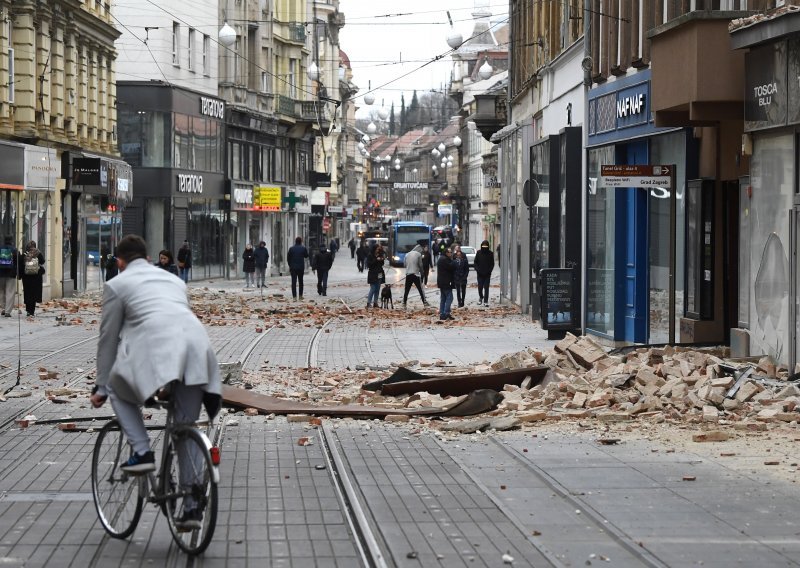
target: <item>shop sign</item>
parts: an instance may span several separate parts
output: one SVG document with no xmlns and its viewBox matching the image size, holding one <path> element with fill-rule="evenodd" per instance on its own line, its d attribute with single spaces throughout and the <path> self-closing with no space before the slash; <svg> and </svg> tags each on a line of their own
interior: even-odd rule
<svg viewBox="0 0 800 568">
<path fill-rule="evenodd" d="M 789 98 L 787 86 L 787 44 L 785 41 L 752 49 L 745 55 L 746 72 L 745 83 L 745 130 L 749 131 L 785 125 L 787 121 L 787 106 Z"/>
<path fill-rule="evenodd" d="M 303 214 L 311 214 L 312 210 L 311 205 L 311 190 L 303 188 L 296 188 L 288 193 L 292 196 L 293 206 L 291 207 L 295 212 Z"/>
<path fill-rule="evenodd" d="M 331 226 L 331 222 L 330 218 L 324 218 L 322 222 L 323 231 L 327 233 L 328 232 L 330 231 Z"/>
<path fill-rule="evenodd" d="M 275 212 L 281 211 L 282 197 L 282 191 L 280 187 L 260 186 L 256 186 L 253 191 L 253 208 L 260 211 Z"/>
<path fill-rule="evenodd" d="M 74 157 L 72 164 L 72 183 L 76 185 L 107 186 L 107 173 L 106 166 L 100 158 L 96 158 Z"/>
<path fill-rule="evenodd" d="M 672 187 L 672 174 L 674 170 L 674 166 L 658 165 L 601 165 L 601 187 L 646 188 L 664 187 L 668 188 Z"/>
<path fill-rule="evenodd" d="M 178 183 L 177 187 L 177 191 L 181 193 L 203 193 L 203 178 L 201 175 L 191 174 L 178 174 L 177 179 Z"/>
<path fill-rule="evenodd" d="M 200 114 L 214 118 L 224 120 L 225 114 L 225 105 L 224 101 L 217 99 L 206 97 L 200 97 Z"/>
<path fill-rule="evenodd" d="M 25 170 L 24 166 L 25 160 L 23 147 L 19 146 L 0 144 L 0 189 L 23 191 L 25 186 Z"/>
<path fill-rule="evenodd" d="M 622 90 L 617 92 L 615 108 L 616 116 L 616 126 L 618 129 L 645 124 L 649 121 L 649 99 L 648 94 L 650 82 L 644 82 Z"/>
<path fill-rule="evenodd" d="M 126 178 L 118 178 L 117 181 L 117 192 L 120 193 L 127 193 L 129 190 L 129 180 Z"/>
<path fill-rule="evenodd" d="M 59 159 L 55 150 L 40 147 L 30 146 L 25 146 L 25 183 L 26 189 L 34 189 L 53 190 L 55 187 L 55 180 L 61 177 L 61 160 Z"/>
<path fill-rule="evenodd" d="M 343 215 L 346 209 L 342 206 L 337 206 L 331 205 L 329 206 L 328 207 L 328 213 L 331 215 Z"/>
<path fill-rule="evenodd" d="M 437 210 L 438 208 L 438 216 L 452 215 L 452 204 L 439 204 Z"/>
<path fill-rule="evenodd" d="M 249 187 L 235 187 L 233 191 L 233 196 L 234 202 L 237 208 L 244 208 L 249 209 L 253 207 L 253 189 Z"/>
<path fill-rule="evenodd" d="M 429 182 L 393 182 L 393 190 L 429 190 Z"/>
<path fill-rule="evenodd" d="M 549 268 L 540 270 L 538 275 L 540 292 L 541 308 L 541 324 L 543 329 L 552 330 L 572 330 L 580 327 L 577 316 L 578 303 L 576 299 L 576 271 L 571 268 Z"/>
</svg>

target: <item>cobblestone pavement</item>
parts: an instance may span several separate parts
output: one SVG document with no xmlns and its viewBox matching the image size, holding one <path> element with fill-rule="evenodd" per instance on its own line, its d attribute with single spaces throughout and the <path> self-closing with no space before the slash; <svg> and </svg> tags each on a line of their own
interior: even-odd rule
<svg viewBox="0 0 800 568">
<path fill-rule="evenodd" d="M 110 408 L 90 409 L 84 394 L 93 377 L 98 317 L 87 308 L 76 325 L 56 325 L 66 309 L 57 303 L 42 308 L 34 321 L 0 318 L 0 386 L 8 398 L 0 406 L 0 564 L 11 566 L 279 566 L 283 567 L 428 566 L 800 566 L 800 493 L 793 483 L 732 468 L 721 458 L 685 449 L 668 453 L 655 440 L 630 440 L 616 446 L 599 446 L 594 433 L 546 435 L 532 426 L 518 432 L 449 437 L 431 429 L 427 420 L 396 424 L 380 421 L 324 420 L 322 427 L 271 417 L 227 414 L 223 420 L 220 513 L 214 540 L 204 555 L 192 560 L 175 548 L 163 515 L 149 504 L 132 538 L 120 541 L 108 538 L 97 521 L 91 497 L 90 460 L 97 428 L 110 417 Z M 386 364 L 407 359 L 442 360 L 458 365 L 487 361 L 528 346 L 547 347 L 546 335 L 521 315 L 459 327 L 440 326 L 406 321 L 400 311 L 390 319 L 362 312 L 357 315 L 331 317 L 322 326 L 276 325 L 257 332 L 254 325 L 211 325 L 208 332 L 222 362 L 241 362 L 247 371 L 284 367 L 318 367 L 327 371 Z M 317 306 L 329 301 L 358 308 L 366 293 L 366 274 L 358 274 L 347 255 L 339 255 L 332 271 L 327 298 L 307 297 L 304 305 Z M 260 290 L 242 289 L 242 282 L 194 282 L 191 288 L 224 290 L 268 306 L 285 302 L 289 278 L 272 278 L 262 301 Z M 60 404 L 48 399 L 44 390 L 59 387 L 78 389 L 77 395 L 59 395 Z M 79 419 L 79 431 L 62 431 L 46 420 Z M 15 421 L 32 413 L 39 421 L 24 429 Z M 475 289 L 471 287 L 467 310 L 477 310 Z M 56 379 L 40 379 L 43 371 L 58 372 Z M 154 412 L 149 424 L 161 424 L 161 413 Z M 398 270 L 390 271 L 390 281 L 403 277 Z M 408 309 L 422 309 L 417 296 Z M 311 445 L 298 445 L 300 437 L 309 437 Z"/>
</svg>

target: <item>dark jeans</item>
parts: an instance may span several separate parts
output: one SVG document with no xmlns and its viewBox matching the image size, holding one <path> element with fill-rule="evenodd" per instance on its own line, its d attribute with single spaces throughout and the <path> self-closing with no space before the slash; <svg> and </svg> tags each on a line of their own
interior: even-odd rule
<svg viewBox="0 0 800 568">
<path fill-rule="evenodd" d="M 357 249 L 353 248 L 351 250 L 351 259 L 354 258 L 355 258 L 355 250 Z"/>
<path fill-rule="evenodd" d="M 415 274 L 410 274 L 406 276 L 405 289 L 403 299 L 403 304 L 406 304 L 408 296 L 412 286 L 416 286 L 417 290 L 419 291 L 420 297 L 424 304 L 428 303 L 427 302 L 423 290 L 421 286 L 420 278 Z"/>
<path fill-rule="evenodd" d="M 491 275 L 483 276 L 479 275 L 477 276 L 479 296 L 480 301 L 484 302 L 488 302 L 489 291 L 489 287 Z"/>
<path fill-rule="evenodd" d="M 425 270 L 423 270 L 421 280 L 422 284 L 427 285 L 428 283 L 428 281 L 429 269 Z"/>
<path fill-rule="evenodd" d="M 303 281 L 304 271 L 300 270 L 290 269 L 291 279 L 291 286 L 293 299 L 297 297 L 297 288 L 299 283 L 299 294 L 301 298 L 303 295 Z"/>
<path fill-rule="evenodd" d="M 182 280 L 186 283 L 188 283 L 189 277 L 190 267 L 181 267 L 183 268 L 179 268 L 179 275 Z"/>
<path fill-rule="evenodd" d="M 453 293 L 452 289 L 446 288 L 440 288 L 440 319 L 446 319 L 450 315 L 452 302 L 453 298 Z"/>
<path fill-rule="evenodd" d="M 317 270 L 317 286 L 318 294 L 326 295 L 327 284 L 328 280 L 328 272 L 330 271 L 324 270 Z"/>
<path fill-rule="evenodd" d="M 362 259 L 357 259 L 357 268 L 359 272 L 363 272 L 364 268 L 364 260 Z"/>
<path fill-rule="evenodd" d="M 457 299 L 459 308 L 464 306 L 466 291 L 467 283 L 460 284 L 456 284 Z"/>
</svg>

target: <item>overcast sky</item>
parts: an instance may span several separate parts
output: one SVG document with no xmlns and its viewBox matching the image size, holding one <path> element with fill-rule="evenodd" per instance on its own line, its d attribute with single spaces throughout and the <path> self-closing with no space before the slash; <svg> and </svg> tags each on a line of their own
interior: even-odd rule
<svg viewBox="0 0 800 568">
<path fill-rule="evenodd" d="M 411 95 L 414 89 L 420 92 L 433 89 L 439 90 L 449 81 L 452 60 L 448 57 L 415 71 L 426 62 L 449 51 L 446 39 L 450 30 L 446 14 L 449 9 L 456 30 L 466 39 L 471 34 L 474 23 L 471 15 L 476 4 L 476 0 L 374 0 L 340 0 L 340 11 L 345 15 L 346 23 L 340 34 L 340 47 L 350 58 L 354 74 L 353 80 L 359 88 L 359 96 L 366 92 L 370 83 L 376 90 L 376 105 L 384 101 L 388 109 L 394 99 L 398 112 L 401 92 L 406 92 L 406 104 L 410 103 Z M 508 3 L 501 0 L 477 0 L 480 5 L 488 5 L 493 15 L 492 21 L 506 19 Z M 379 17 L 399 13 L 410 15 L 392 17 Z"/>
</svg>

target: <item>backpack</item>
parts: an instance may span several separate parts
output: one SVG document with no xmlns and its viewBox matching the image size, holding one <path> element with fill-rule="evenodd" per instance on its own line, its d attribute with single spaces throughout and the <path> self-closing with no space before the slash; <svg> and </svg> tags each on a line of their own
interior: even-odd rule
<svg viewBox="0 0 800 568">
<path fill-rule="evenodd" d="M 25 265 L 24 271 L 25 275 L 38 275 L 40 267 L 39 260 L 37 256 L 31 256 L 33 257 L 26 256 Z"/>
</svg>

